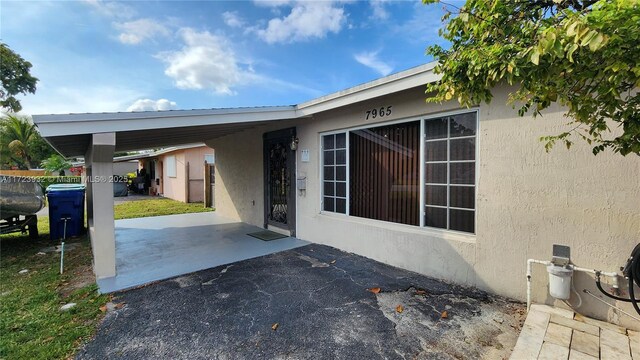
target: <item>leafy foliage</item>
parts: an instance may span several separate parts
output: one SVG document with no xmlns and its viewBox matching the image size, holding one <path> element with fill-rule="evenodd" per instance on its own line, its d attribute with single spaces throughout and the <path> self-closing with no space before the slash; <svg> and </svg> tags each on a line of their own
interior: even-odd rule
<svg viewBox="0 0 640 360">
<path fill-rule="evenodd" d="M 24 169 L 31 169 L 35 165 L 39 164 L 43 159 L 48 157 L 55 153 L 53 149 L 42 139 L 36 128 L 28 118 L 11 114 L 7 114 L 2 118 L 0 118 L 0 164 L 4 168 L 10 168 L 14 166 Z"/>
<path fill-rule="evenodd" d="M 21 104 L 14 96 L 20 93 L 25 94 L 30 93 L 34 94 L 36 90 L 36 86 L 38 79 L 32 76 L 30 72 L 32 64 L 13 51 L 5 43 L 0 43 L 0 79 L 2 86 L 0 89 L 0 106 L 13 112 L 19 112 L 22 108 Z"/>
<path fill-rule="evenodd" d="M 0 124 L 1 131 L 0 138 L 0 146 L 3 150 L 3 154 L 7 154 L 13 161 L 23 163 L 28 169 L 32 168 L 32 163 L 27 144 L 30 142 L 37 132 L 34 125 L 24 118 L 14 115 L 7 115 Z"/>
<path fill-rule="evenodd" d="M 42 161 L 42 167 L 50 173 L 59 173 L 63 172 L 68 169 L 73 165 L 59 154 L 53 154 L 48 158 Z M 59 175 L 64 176 L 63 173 Z"/>
<path fill-rule="evenodd" d="M 634 153 L 640 156 L 640 93 L 640 5 L 638 0 L 469 0 L 460 8 L 442 2 L 448 11 L 443 19 L 449 21 L 440 34 L 452 44 L 449 50 L 436 45 L 426 49 L 439 62 L 434 71 L 443 75 L 441 82 L 427 85 L 427 92 L 432 93 L 426 101 L 435 102 L 456 99 L 463 105 L 468 106 L 492 101 L 491 89 L 502 82 L 519 87 L 510 94 L 510 102 L 519 104 L 519 116 L 531 113 L 535 117 L 555 102 L 567 107 L 566 116 L 571 119 L 571 131 L 542 138 L 548 151 L 558 140 L 570 147 L 574 135 L 592 145 L 594 155 L 608 148 L 623 155 Z M 439 0 L 423 0 L 424 3 L 435 3 Z"/>
</svg>

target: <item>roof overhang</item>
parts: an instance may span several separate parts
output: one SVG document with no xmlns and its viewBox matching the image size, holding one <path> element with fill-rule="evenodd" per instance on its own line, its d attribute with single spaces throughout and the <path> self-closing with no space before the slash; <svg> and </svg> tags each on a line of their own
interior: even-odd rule
<svg viewBox="0 0 640 360">
<path fill-rule="evenodd" d="M 432 62 L 338 92 L 293 106 L 264 107 L 140 112 L 34 115 L 33 120 L 43 137 L 61 154 L 68 157 L 84 155 L 89 145 L 92 134 L 103 133 L 116 133 L 116 151 L 127 151 L 190 144 L 210 140 L 276 121 L 292 120 L 311 117 L 315 114 L 431 83 L 439 80 L 440 76 L 432 73 L 436 63 Z"/>
<path fill-rule="evenodd" d="M 251 108 L 142 112 L 53 115 L 34 115 L 33 119 L 43 137 L 59 152 L 65 156 L 84 156 L 93 133 L 116 133 L 116 151 L 126 151 L 191 144 L 217 138 L 264 124 L 268 122 L 292 119 L 299 117 L 294 106 L 281 107 Z"/>
<path fill-rule="evenodd" d="M 433 72 L 436 62 L 432 62 L 403 71 L 369 82 L 318 98 L 296 105 L 300 114 L 309 115 L 341 107 L 382 96 L 417 87 L 424 86 L 429 83 L 435 82 L 440 80 L 442 76 Z"/>
</svg>

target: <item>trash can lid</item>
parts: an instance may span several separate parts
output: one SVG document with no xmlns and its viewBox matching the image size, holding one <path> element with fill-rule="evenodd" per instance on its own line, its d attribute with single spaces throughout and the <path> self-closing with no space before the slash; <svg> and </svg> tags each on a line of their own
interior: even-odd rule
<svg viewBox="0 0 640 360">
<path fill-rule="evenodd" d="M 85 189 L 85 185 L 83 184 L 51 184 L 53 185 L 49 185 L 46 189 L 46 192 L 69 191 L 84 191 Z"/>
</svg>

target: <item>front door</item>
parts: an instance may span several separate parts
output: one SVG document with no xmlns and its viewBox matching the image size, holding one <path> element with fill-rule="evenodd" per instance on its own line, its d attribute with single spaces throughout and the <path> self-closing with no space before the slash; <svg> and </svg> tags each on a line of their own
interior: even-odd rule
<svg viewBox="0 0 640 360">
<path fill-rule="evenodd" d="M 281 130 L 264 134 L 264 179 L 265 187 L 264 191 L 265 195 L 265 217 L 264 225 L 267 229 L 269 225 L 290 231 L 291 236 L 295 236 L 295 151 L 291 150 L 291 143 L 296 134 L 294 127 L 289 129 Z"/>
</svg>

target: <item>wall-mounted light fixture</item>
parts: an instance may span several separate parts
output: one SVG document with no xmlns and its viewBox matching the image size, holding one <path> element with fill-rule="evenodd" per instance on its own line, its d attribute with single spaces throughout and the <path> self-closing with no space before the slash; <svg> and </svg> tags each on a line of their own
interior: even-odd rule
<svg viewBox="0 0 640 360">
<path fill-rule="evenodd" d="M 296 151 L 298 146 L 299 140 L 297 137 L 293 136 L 292 136 L 291 140 L 290 147 L 292 151 Z"/>
</svg>

